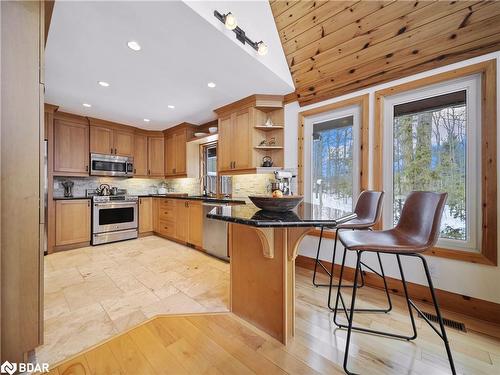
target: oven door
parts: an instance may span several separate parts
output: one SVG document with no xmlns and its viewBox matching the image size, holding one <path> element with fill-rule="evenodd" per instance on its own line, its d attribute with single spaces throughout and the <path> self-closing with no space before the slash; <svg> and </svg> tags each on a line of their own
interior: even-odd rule
<svg viewBox="0 0 500 375">
<path fill-rule="evenodd" d="M 93 233 L 100 233 L 123 230 L 130 229 L 135 229 L 138 227 L 137 202 L 115 202 L 97 203 L 97 202 L 93 204 Z"/>
<path fill-rule="evenodd" d="M 114 156 L 106 155 L 91 155 L 91 169 L 90 174 L 97 176 L 127 176 L 130 162 L 128 157 L 123 157 Z"/>
</svg>

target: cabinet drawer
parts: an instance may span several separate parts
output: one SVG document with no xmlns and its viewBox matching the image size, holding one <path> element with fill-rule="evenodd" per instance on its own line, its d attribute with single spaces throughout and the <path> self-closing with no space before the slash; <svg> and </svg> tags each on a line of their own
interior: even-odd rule
<svg viewBox="0 0 500 375">
<path fill-rule="evenodd" d="M 170 237 L 175 237 L 176 230 L 175 226 L 175 222 L 167 220 L 161 220 L 160 218 L 159 225 L 159 233 L 162 235 Z"/>
<path fill-rule="evenodd" d="M 173 207 L 165 206 L 161 206 L 160 204 L 159 211 L 159 216 L 160 220 L 173 221 L 175 218 L 175 210 Z"/>
<path fill-rule="evenodd" d="M 160 206 L 159 204 L 160 209 L 165 209 L 174 208 L 175 206 L 175 200 L 171 199 L 161 199 L 160 202 Z"/>
</svg>

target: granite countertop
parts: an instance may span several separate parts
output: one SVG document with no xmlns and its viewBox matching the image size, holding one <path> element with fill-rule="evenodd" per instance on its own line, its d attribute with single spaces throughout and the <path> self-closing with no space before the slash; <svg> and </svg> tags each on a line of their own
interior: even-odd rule
<svg viewBox="0 0 500 375">
<path fill-rule="evenodd" d="M 334 227 L 340 224 L 355 218 L 356 214 L 333 208 L 303 202 L 297 206 L 294 210 L 283 213 L 265 211 L 258 208 L 252 203 L 248 203 L 243 205 L 216 207 L 208 213 L 207 217 L 213 219 L 258 227 L 319 227 L 323 226 L 330 227 Z"/>
<path fill-rule="evenodd" d="M 248 200 L 245 198 L 241 198 L 237 197 L 233 198 L 217 197 L 207 197 L 199 195 L 175 194 L 170 193 L 170 194 L 161 195 L 159 194 L 139 195 L 139 197 L 167 198 L 171 199 L 175 199 L 192 200 L 201 201 L 205 203 L 221 203 L 246 204 Z"/>
<path fill-rule="evenodd" d="M 68 197 L 61 196 L 57 197 L 53 197 L 53 200 L 70 200 L 87 199 L 91 199 L 91 197 L 82 196 L 78 196 Z"/>
<path fill-rule="evenodd" d="M 137 197 L 145 197 L 162 198 L 177 199 L 192 200 L 201 201 L 205 203 L 211 203 L 209 202 L 220 204 L 247 204 L 247 198 L 233 198 L 215 197 L 193 196 L 181 193 L 170 193 L 165 195 L 155 194 L 141 194 Z M 54 200 L 68 200 L 87 199 L 91 199 L 91 197 L 79 196 L 72 197 L 53 197 Z"/>
</svg>

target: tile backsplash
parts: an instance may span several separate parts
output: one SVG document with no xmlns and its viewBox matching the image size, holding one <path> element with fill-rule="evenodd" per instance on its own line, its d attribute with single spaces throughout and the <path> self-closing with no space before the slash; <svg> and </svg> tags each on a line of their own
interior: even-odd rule
<svg viewBox="0 0 500 375">
<path fill-rule="evenodd" d="M 126 189 L 128 194 L 137 195 L 155 193 L 157 188 L 161 182 L 165 182 L 169 191 L 173 191 L 195 195 L 200 193 L 200 187 L 199 180 L 195 178 L 163 179 L 131 178 L 109 177 L 98 177 L 92 176 L 90 177 L 54 177 L 54 197 L 60 197 L 64 195 L 64 189 L 61 184 L 64 181 L 70 180 L 74 182 L 73 191 L 73 196 L 78 197 L 85 196 L 87 189 L 96 189 L 101 184 L 107 183 L 111 186 L 115 186 L 121 189 Z"/>
<path fill-rule="evenodd" d="M 246 174 L 244 175 L 234 175 L 232 178 L 232 193 L 233 197 L 246 197 L 250 195 L 264 195 L 270 193 L 270 184 L 274 179 L 274 174 Z"/>
</svg>

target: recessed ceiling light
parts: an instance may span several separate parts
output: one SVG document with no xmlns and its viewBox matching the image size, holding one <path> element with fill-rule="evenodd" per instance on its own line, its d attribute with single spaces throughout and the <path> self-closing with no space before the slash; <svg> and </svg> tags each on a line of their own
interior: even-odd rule
<svg viewBox="0 0 500 375">
<path fill-rule="evenodd" d="M 111 85 L 107 82 L 103 81 L 98 81 L 98 84 L 103 87 L 108 87 Z"/>
<path fill-rule="evenodd" d="M 85 107 L 90 108 L 91 106 L 91 104 L 85 103 L 81 104 Z"/>
<path fill-rule="evenodd" d="M 145 118 L 144 121 L 145 122 L 150 122 L 150 119 Z"/>
<path fill-rule="evenodd" d="M 206 85 L 210 88 L 215 88 L 216 86 L 216 84 L 214 82 L 210 82 Z"/>
<path fill-rule="evenodd" d="M 141 49 L 141 47 L 138 42 L 134 41 L 129 41 L 127 44 L 127 46 L 131 49 L 135 51 L 140 51 Z"/>
<path fill-rule="evenodd" d="M 175 106 L 173 105 L 168 105 L 167 107 L 170 109 L 175 109 Z"/>
</svg>

